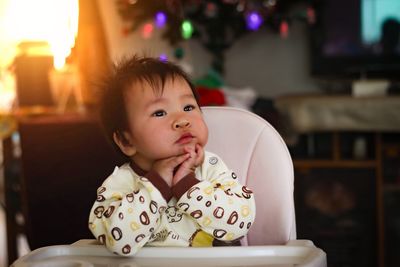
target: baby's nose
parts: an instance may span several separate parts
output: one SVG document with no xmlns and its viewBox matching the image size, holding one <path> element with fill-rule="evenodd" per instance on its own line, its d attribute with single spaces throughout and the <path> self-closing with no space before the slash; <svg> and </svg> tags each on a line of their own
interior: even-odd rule
<svg viewBox="0 0 400 267">
<path fill-rule="evenodd" d="M 180 119 L 182 120 L 178 120 L 174 122 L 173 127 L 175 129 L 184 129 L 189 127 L 190 126 L 190 122 L 189 121 L 185 119 Z"/>
</svg>

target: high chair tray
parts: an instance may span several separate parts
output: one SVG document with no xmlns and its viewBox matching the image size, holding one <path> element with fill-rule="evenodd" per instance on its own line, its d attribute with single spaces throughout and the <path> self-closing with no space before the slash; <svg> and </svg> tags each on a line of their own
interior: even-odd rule
<svg viewBox="0 0 400 267">
<path fill-rule="evenodd" d="M 325 253 L 314 246 L 265 246 L 231 247 L 196 248 L 186 247 L 147 247 L 143 248 L 133 257 L 123 257 L 115 255 L 106 250 L 103 246 L 97 245 L 76 245 L 59 245 L 40 248 L 31 252 L 17 260 L 11 267 L 51 267 L 55 266 L 66 267 L 118 267 L 182 267 L 186 266 L 193 267 L 201 267 L 216 266 L 225 267 L 246 266 L 250 267 L 255 266 L 300 266 L 304 267 L 319 266 L 326 266 L 326 260 Z"/>
</svg>

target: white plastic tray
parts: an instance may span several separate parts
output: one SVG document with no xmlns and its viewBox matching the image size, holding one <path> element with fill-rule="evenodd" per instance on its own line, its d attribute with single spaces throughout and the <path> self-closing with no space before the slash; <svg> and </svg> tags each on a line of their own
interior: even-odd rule
<svg viewBox="0 0 400 267">
<path fill-rule="evenodd" d="M 326 256 L 324 252 L 314 246 L 301 246 L 297 245 L 275 246 L 222 247 L 203 248 L 173 247 L 147 247 L 143 248 L 133 257 L 123 257 L 117 256 L 109 252 L 103 246 L 86 244 L 84 245 L 77 243 L 72 245 L 63 245 L 44 247 L 33 251 L 14 262 L 12 267 L 52 267 L 56 266 L 63 267 L 134 267 L 182 267 L 186 266 L 193 267 L 206 267 L 210 266 L 227 267 L 279 266 L 326 267 Z"/>
</svg>

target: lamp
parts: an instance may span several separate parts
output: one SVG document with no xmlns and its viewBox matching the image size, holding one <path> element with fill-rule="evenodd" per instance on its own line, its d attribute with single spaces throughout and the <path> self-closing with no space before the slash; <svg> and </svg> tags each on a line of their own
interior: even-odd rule
<svg viewBox="0 0 400 267">
<path fill-rule="evenodd" d="M 56 76 L 63 73 L 66 60 L 71 52 L 71 48 L 74 47 L 78 28 L 79 0 L 37 0 L 33 1 L 29 0 L 4 0 L 0 5 L 0 19 L 2 42 L 10 46 L 16 47 L 14 56 L 16 85 L 17 97 L 19 106 L 45 105 L 46 106 L 55 104 L 54 95 L 51 88 L 54 83 L 50 83 L 49 75 Z"/>
</svg>

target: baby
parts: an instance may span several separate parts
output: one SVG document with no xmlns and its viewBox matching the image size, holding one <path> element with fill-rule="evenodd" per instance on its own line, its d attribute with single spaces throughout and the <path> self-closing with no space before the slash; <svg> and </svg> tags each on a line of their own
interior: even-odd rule
<svg viewBox="0 0 400 267">
<path fill-rule="evenodd" d="M 119 255 L 133 256 L 142 246 L 190 246 L 195 247 L 240 244 L 239 240 L 247 233 L 255 218 L 255 203 L 252 191 L 240 184 L 235 173 L 228 169 L 221 159 L 216 155 L 204 150 L 208 137 L 208 129 L 203 118 L 195 89 L 188 77 L 178 65 L 153 58 L 133 56 L 114 67 L 113 73 L 105 83 L 101 104 L 101 120 L 107 135 L 127 159 L 128 163 L 116 168 L 97 190 L 97 198 L 89 215 L 89 227 L 96 239 L 111 251 Z"/>
</svg>

